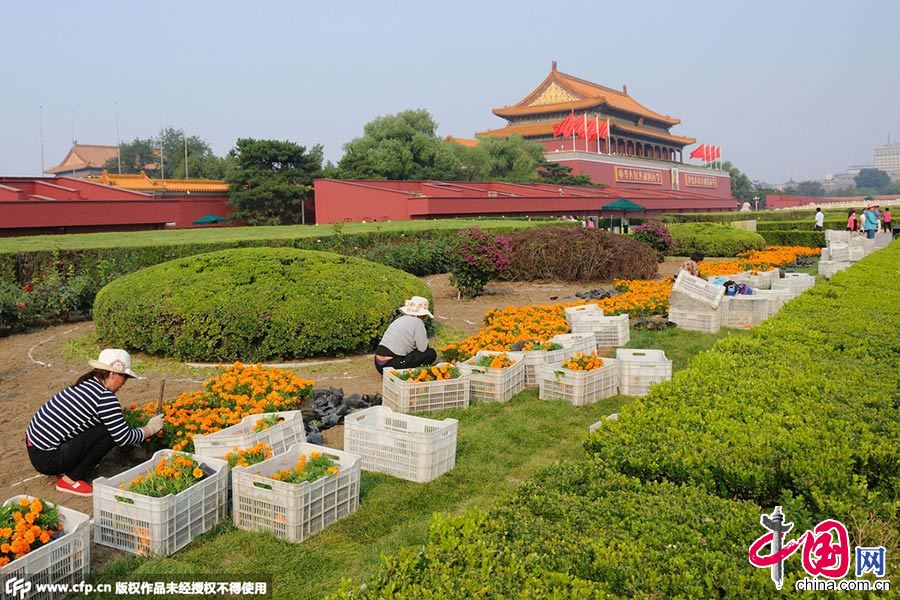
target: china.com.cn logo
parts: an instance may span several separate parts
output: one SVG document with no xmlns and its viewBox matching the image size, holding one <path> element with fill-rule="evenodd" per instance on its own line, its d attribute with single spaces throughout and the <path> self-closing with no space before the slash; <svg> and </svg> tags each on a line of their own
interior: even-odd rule
<svg viewBox="0 0 900 600">
<path fill-rule="evenodd" d="M 5 581 L 5 590 L 7 597 L 12 598 L 17 597 L 21 599 L 25 598 L 32 588 L 32 583 L 28 580 L 12 577 Z"/>
<path fill-rule="evenodd" d="M 847 528 L 842 522 L 831 519 L 821 521 L 811 530 L 806 531 L 796 539 L 786 540 L 785 536 L 793 529 L 793 523 L 787 523 L 779 505 L 770 515 L 762 514 L 759 523 L 768 531 L 753 542 L 749 549 L 749 562 L 755 567 L 771 569 L 771 577 L 778 590 L 782 588 L 784 576 L 784 566 L 788 557 L 800 550 L 803 569 L 814 578 L 821 577 L 833 580 L 845 578 L 850 569 L 850 546 Z M 857 579 L 866 573 L 872 573 L 877 577 L 885 577 L 885 548 L 856 546 L 855 551 L 856 574 Z M 768 546 L 768 553 L 763 553 Z"/>
</svg>

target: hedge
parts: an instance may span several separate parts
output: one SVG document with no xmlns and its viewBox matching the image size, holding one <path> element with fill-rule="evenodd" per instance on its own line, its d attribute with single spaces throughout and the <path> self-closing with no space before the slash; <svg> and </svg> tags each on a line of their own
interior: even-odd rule
<svg viewBox="0 0 900 600">
<path fill-rule="evenodd" d="M 724 500 L 697 488 L 664 482 L 643 482 L 614 472 L 586 459 L 576 463 L 553 466 L 520 487 L 511 497 L 486 513 L 474 512 L 455 517 L 439 515 L 433 519 L 426 546 L 383 558 L 381 566 L 362 588 L 347 580 L 331 598 L 394 598 L 399 599 L 440 598 L 706 598 L 710 597 L 761 598 L 778 595 L 767 570 L 755 569 L 747 563 L 747 547 L 761 532 L 758 525 L 761 510 L 751 503 Z M 798 574 L 788 570 L 788 586 Z"/>
<path fill-rule="evenodd" d="M 816 209 L 804 209 L 802 210 L 767 210 L 752 212 L 740 212 L 736 211 L 703 213 L 676 213 L 663 215 L 659 218 L 667 223 L 707 222 L 724 223 L 731 223 L 732 221 L 753 220 L 760 222 L 781 221 L 803 221 L 811 224 Z M 825 210 L 826 219 L 840 220 L 843 216 L 843 222 L 846 223 L 847 212 L 852 208 Z M 856 209 L 858 216 L 865 209 L 865 205 Z"/>
<path fill-rule="evenodd" d="M 757 222 L 756 228 L 758 232 L 769 230 L 774 230 L 785 231 L 789 230 L 808 231 L 814 231 L 813 227 L 814 223 L 812 218 L 804 220 L 778 221 L 763 221 Z M 845 230 L 847 226 L 847 218 L 846 217 L 839 219 L 825 219 L 824 224 L 824 229 Z"/>
<path fill-rule="evenodd" d="M 825 235 L 824 231 L 799 231 L 795 230 L 783 231 L 762 230 L 757 232 L 765 239 L 767 245 L 803 246 L 814 248 L 820 248 L 825 247 Z"/>
<path fill-rule="evenodd" d="M 696 252 L 701 252 L 704 256 L 725 257 L 732 257 L 744 251 L 765 248 L 766 242 L 762 236 L 753 232 L 713 223 L 684 223 L 668 225 L 668 228 L 674 239 L 675 245 L 671 253 L 680 256 L 688 256 Z"/>
<path fill-rule="evenodd" d="M 615 279 L 648 279 L 655 276 L 657 269 L 657 253 L 644 244 L 628 237 L 604 231 L 581 228 L 543 228 L 516 232 L 506 235 L 512 246 L 509 270 L 502 275 L 504 279 L 519 281 L 544 280 L 581 281 L 611 281 Z"/>
<path fill-rule="evenodd" d="M 900 289 L 894 284 L 900 263 L 900 244 L 894 243 L 786 304 L 779 313 L 746 335 L 727 338 L 696 358 L 668 384 L 656 387 L 647 397 L 624 408 L 620 421 L 603 428 L 587 444 L 589 451 L 616 470 L 646 480 L 666 480 L 697 485 L 722 497 L 752 500 L 767 508 L 780 503 L 796 514 L 838 518 L 854 525 L 857 538 L 871 546 L 896 541 L 900 488 L 900 406 L 897 401 L 900 348 Z"/>
<path fill-rule="evenodd" d="M 214 252 L 155 265 L 117 279 L 98 292 L 93 310 L 98 336 L 107 345 L 197 361 L 254 361 L 338 355 L 371 351 L 405 299 L 415 294 L 431 298 L 428 287 L 412 275 L 364 260 L 330 253 L 283 248 L 251 248 Z"/>
</svg>

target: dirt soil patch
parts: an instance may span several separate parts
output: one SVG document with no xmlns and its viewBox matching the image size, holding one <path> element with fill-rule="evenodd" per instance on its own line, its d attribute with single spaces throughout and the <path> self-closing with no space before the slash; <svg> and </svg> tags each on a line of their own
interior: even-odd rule
<svg viewBox="0 0 900 600">
<path fill-rule="evenodd" d="M 32 415 L 50 397 L 73 382 L 90 367 L 82 361 L 68 358 L 63 351 L 65 343 L 94 331 L 91 321 L 46 328 L 0 339 L 0 430 L 4 434 L 0 443 L 5 460 L 0 465 L 0 501 L 18 494 L 34 495 L 92 515 L 92 500 L 56 492 L 53 478 L 38 475 L 30 464 L 24 442 L 24 434 Z M 447 274 L 423 278 L 432 291 L 437 320 L 457 335 L 473 334 L 481 325 L 484 312 L 494 308 L 573 300 L 575 292 L 610 286 L 602 283 L 520 282 L 499 282 L 488 284 L 485 295 L 473 300 L 457 300 L 456 291 L 449 283 Z M 338 387 L 349 393 L 373 393 L 381 391 L 381 382 L 369 355 L 341 359 L 307 361 L 291 367 L 301 376 L 314 379 L 317 387 Z M 169 401 L 181 393 L 197 389 L 205 378 L 205 372 L 187 370 L 179 364 L 171 373 L 160 370 L 147 371 L 147 379 L 131 381 L 117 394 L 123 405 L 156 401 L 160 380 L 166 379 L 165 396 Z M 112 476 L 146 459 L 141 450 L 127 454 L 115 448 L 101 464 L 96 476 Z M 92 545 L 92 564 L 96 567 L 118 553 L 110 549 Z M 343 427 L 335 427 L 323 433 L 326 445 L 337 448 L 342 447 Z M 659 269 L 665 275 L 672 269 L 666 262 Z M 672 259 L 675 267 L 682 259 Z"/>
</svg>

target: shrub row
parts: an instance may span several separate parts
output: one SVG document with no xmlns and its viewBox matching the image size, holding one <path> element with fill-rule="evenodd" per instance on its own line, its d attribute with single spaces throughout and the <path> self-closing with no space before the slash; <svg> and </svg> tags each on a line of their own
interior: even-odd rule
<svg viewBox="0 0 900 600">
<path fill-rule="evenodd" d="M 825 246 L 825 235 L 824 231 L 818 231 L 778 230 L 774 231 L 770 230 L 759 230 L 758 232 L 765 240 L 768 245 L 802 246 L 814 248 L 821 248 Z"/>
<path fill-rule="evenodd" d="M 723 257 L 732 257 L 742 252 L 750 250 L 762 250 L 765 246 L 767 241 L 760 235 L 753 232 L 715 223 L 684 223 L 668 225 L 668 228 L 674 239 L 674 247 L 671 254 L 682 256 L 688 256 L 696 252 L 701 252 L 704 256 Z"/>
<path fill-rule="evenodd" d="M 153 354 L 195 361 L 255 361 L 370 352 L 404 300 L 413 295 L 431 297 L 427 286 L 412 275 L 364 260 L 330 253 L 283 248 L 246 248 L 208 253 L 156 265 L 122 277 L 107 285 L 97 295 L 93 313 L 98 335 L 107 345 L 141 350 Z"/>
<path fill-rule="evenodd" d="M 624 408 L 621 420 L 599 431 L 586 445 L 594 455 L 620 472 L 646 480 L 666 480 L 697 485 L 722 497 L 752 500 L 767 508 L 780 503 L 796 514 L 843 519 L 856 528 L 852 535 L 863 542 L 888 545 L 897 543 L 897 519 L 900 506 L 900 406 L 897 395 L 900 348 L 900 290 L 884 277 L 900 264 L 900 244 L 895 243 L 796 298 L 749 335 L 726 338 L 698 357 L 668 384 L 658 387 L 646 398 Z"/>
<path fill-rule="evenodd" d="M 801 210 L 777 210 L 750 212 L 740 212 L 680 213 L 662 215 L 660 219 L 668 223 L 707 222 L 729 223 L 733 221 L 750 220 L 754 219 L 759 222 L 782 221 L 803 221 L 811 224 L 815 209 L 803 209 Z M 823 209 L 827 219 L 839 220 L 842 216 L 845 224 L 847 213 L 851 208 L 829 210 Z M 858 215 L 865 209 L 864 205 L 856 209 Z"/>
<path fill-rule="evenodd" d="M 534 230 L 513 232 L 506 236 L 513 247 L 509 269 L 502 275 L 506 279 L 520 281 L 543 280 L 548 279 L 568 281 L 610 281 L 614 279 L 649 279 L 655 275 L 657 268 L 656 253 L 645 245 L 635 240 L 605 231 L 582 228 L 539 228 Z"/>
<path fill-rule="evenodd" d="M 814 231 L 813 227 L 814 222 L 812 217 L 806 220 L 776 221 L 758 221 L 756 227 L 758 232 L 773 230 L 784 231 L 794 230 L 803 231 Z M 846 229 L 847 223 L 847 219 L 845 215 L 844 218 L 835 219 L 825 218 L 824 225 L 824 229 L 842 230 Z"/>
</svg>

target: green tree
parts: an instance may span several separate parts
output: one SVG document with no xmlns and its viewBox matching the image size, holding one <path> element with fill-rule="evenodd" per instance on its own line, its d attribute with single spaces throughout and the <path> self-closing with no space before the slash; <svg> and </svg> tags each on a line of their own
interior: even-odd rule
<svg viewBox="0 0 900 600">
<path fill-rule="evenodd" d="M 890 178 L 888 174 L 878 169 L 862 169 L 854 178 L 857 188 L 872 188 L 879 191 L 890 183 Z"/>
<path fill-rule="evenodd" d="M 572 175 L 572 167 L 553 162 L 546 162 L 538 167 L 538 174 L 542 182 L 555 184 L 568 185 L 591 185 L 592 183 L 590 176 L 584 175 Z"/>
<path fill-rule="evenodd" d="M 729 161 L 722 162 L 722 169 L 729 173 L 730 177 L 731 189 L 732 196 L 742 201 L 751 201 L 755 193 L 755 189 L 749 178 Z"/>
<path fill-rule="evenodd" d="M 486 180 L 501 180 L 515 182 L 535 182 L 539 178 L 537 168 L 545 162 L 543 157 L 544 149 L 539 143 L 527 141 L 518 135 L 514 134 L 507 139 L 499 138 L 488 138 L 480 140 L 477 147 L 484 153 L 485 161 L 484 170 Z"/>
<path fill-rule="evenodd" d="M 823 185 L 817 181 L 808 180 L 799 182 L 796 189 L 799 195 L 821 197 L 825 195 L 825 191 Z"/>
<path fill-rule="evenodd" d="M 185 137 L 183 130 L 170 127 L 162 130 L 155 138 L 139 139 L 121 145 L 120 152 L 122 160 L 122 173 L 135 173 L 146 172 L 150 177 L 185 178 L 186 174 L 192 178 L 215 179 L 222 179 L 225 175 L 227 159 L 215 156 L 207 142 L 196 136 Z M 118 173 L 118 159 L 113 157 L 103 166 L 111 173 Z M 185 170 L 185 145 L 187 150 L 188 162 Z"/>
<path fill-rule="evenodd" d="M 344 144 L 345 154 L 338 163 L 338 173 L 341 178 L 352 179 L 434 179 L 455 180 L 461 177 L 461 164 L 447 144 L 436 136 L 437 124 L 425 109 L 403 111 L 395 115 L 381 116 L 364 125 L 364 135 Z"/>
<path fill-rule="evenodd" d="M 121 159 L 121 172 L 132 174 L 140 173 L 146 170 L 148 174 L 155 173 L 157 169 L 157 155 L 155 141 L 151 138 L 143 139 L 137 138 L 130 142 L 121 144 L 119 150 L 119 157 L 114 157 L 105 163 L 104 168 L 111 173 L 119 173 L 119 159 Z M 145 167 L 153 165 L 153 169 L 149 170 Z"/>
<path fill-rule="evenodd" d="M 230 202 L 237 217 L 252 225 L 296 224 L 303 221 L 303 204 L 311 192 L 313 179 L 321 175 L 324 152 L 322 145 L 315 145 L 308 151 L 305 147 L 289 141 L 239 139 L 230 154 L 233 159 L 226 178 L 230 186 Z"/>
</svg>

